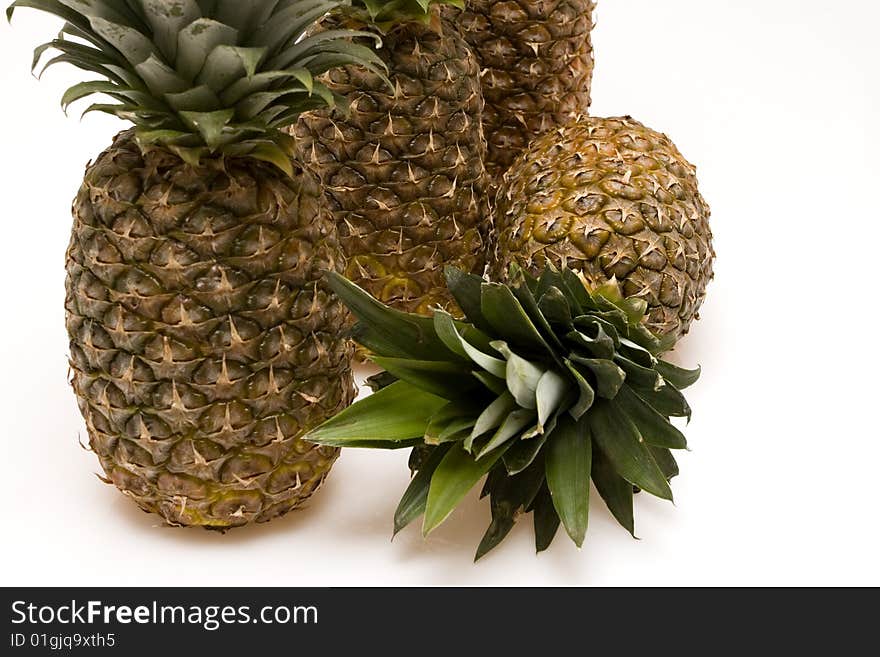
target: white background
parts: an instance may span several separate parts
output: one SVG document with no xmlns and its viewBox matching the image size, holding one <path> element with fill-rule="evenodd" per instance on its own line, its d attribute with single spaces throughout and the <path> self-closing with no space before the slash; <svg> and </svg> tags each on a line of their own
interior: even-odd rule
<svg viewBox="0 0 880 657">
<path fill-rule="evenodd" d="M 618 527 L 595 495 L 587 541 L 579 552 L 561 532 L 549 552 L 534 556 L 529 516 L 496 551 L 474 566 L 471 556 L 488 522 L 488 506 L 472 497 L 425 543 L 414 526 L 390 543 L 391 516 L 408 477 L 403 453 L 347 451 L 308 509 L 264 525 L 223 534 L 163 527 L 93 475 L 99 464 L 76 443 L 86 435 L 68 384 L 63 309 L 64 252 L 70 224 L 69 207 L 87 160 L 101 152 L 121 125 L 109 117 L 65 118 L 59 107 L 60 94 L 79 74 L 58 66 L 37 83 L 28 73 L 32 47 L 54 35 L 58 23 L 31 10 L 20 11 L 12 28 L 0 25 L 0 214 L 0 401 L 2 536 L 0 543 L 0 583 L 7 585 L 91 584 L 124 585 L 588 585 L 741 585 L 880 584 L 878 345 L 880 142 L 878 4 L 864 0 L 600 0 L 594 41 L 597 59 L 593 114 L 629 114 L 669 135 L 698 167 L 702 190 L 712 206 L 718 263 L 702 318 L 674 355 L 684 365 L 702 364 L 704 377 L 687 395 L 695 412 L 687 433 L 693 451 L 681 456 L 682 475 L 673 481 L 677 507 L 639 494 L 636 505 L 637 542 Z"/>
</svg>

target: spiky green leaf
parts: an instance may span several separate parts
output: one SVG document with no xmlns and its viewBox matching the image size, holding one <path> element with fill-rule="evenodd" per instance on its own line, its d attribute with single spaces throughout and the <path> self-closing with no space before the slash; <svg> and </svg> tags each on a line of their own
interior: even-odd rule
<svg viewBox="0 0 880 657">
<path fill-rule="evenodd" d="M 291 177 L 294 175 L 292 162 L 289 153 L 281 149 L 276 143 L 264 143 L 256 146 L 248 152 L 249 157 L 272 164 Z"/>
<path fill-rule="evenodd" d="M 495 283 L 482 283 L 481 312 L 493 330 L 493 335 L 503 335 L 512 346 L 540 352 L 556 360 L 556 354 L 543 338 L 511 291 L 509 287 Z"/>
<path fill-rule="evenodd" d="M 537 387 L 540 380 L 546 370 L 523 358 L 514 353 L 505 342 L 501 341 L 492 342 L 492 347 L 502 354 L 506 359 L 505 377 L 508 388 L 519 406 L 526 409 L 537 409 Z"/>
<path fill-rule="evenodd" d="M 539 379 L 536 391 L 536 397 L 538 416 L 538 422 L 540 426 L 545 425 L 553 414 L 557 411 L 570 394 L 571 382 L 553 370 L 547 370 Z"/>
<path fill-rule="evenodd" d="M 468 321 L 481 330 L 488 333 L 493 331 L 492 327 L 484 317 L 482 311 L 482 285 L 485 281 L 480 277 L 463 271 L 455 267 L 447 266 L 444 271 L 448 289 L 465 315 Z"/>
<path fill-rule="evenodd" d="M 393 535 L 396 535 L 413 521 L 424 514 L 427 502 L 429 488 L 432 476 L 452 445 L 444 444 L 431 449 L 430 456 L 423 462 L 410 482 L 399 503 L 394 515 L 394 526 Z"/>
<path fill-rule="evenodd" d="M 475 555 L 475 561 L 479 560 L 498 545 L 507 535 L 513 527 L 520 512 L 531 504 L 544 482 L 544 472 L 540 463 L 515 476 L 504 476 L 498 478 L 498 482 L 489 489 L 492 521 L 481 541 Z"/>
<path fill-rule="evenodd" d="M 616 520 L 634 537 L 633 491 L 632 484 L 618 475 L 611 462 L 600 449 L 594 449 L 592 455 L 592 478 L 597 491 Z"/>
<path fill-rule="evenodd" d="M 90 18 L 90 22 L 95 32 L 103 38 L 119 51 L 132 66 L 138 66 L 156 52 L 153 44 L 144 34 L 131 27 L 95 16 Z"/>
<path fill-rule="evenodd" d="M 586 309 L 595 307 L 592 297 L 586 286 L 586 282 L 580 275 L 570 268 L 561 268 L 560 273 L 564 286 L 564 291 L 572 297 L 580 308 Z"/>
<path fill-rule="evenodd" d="M 449 349 L 462 357 L 471 361 L 493 376 L 504 378 L 506 374 L 506 363 L 501 360 L 482 351 L 473 345 L 461 335 L 451 315 L 442 311 L 434 311 L 434 328 L 437 335 Z M 471 335 L 482 332 L 473 327 L 469 327 Z M 481 342 L 486 342 L 486 338 L 480 334 Z"/>
<path fill-rule="evenodd" d="M 535 500 L 533 508 L 535 540 L 536 546 L 536 552 L 540 553 L 548 548 L 552 542 L 558 530 L 560 524 L 560 520 L 553 503 L 551 495 L 546 485 L 541 490 Z"/>
<path fill-rule="evenodd" d="M 61 101 L 62 108 L 66 113 L 70 104 L 90 95 L 99 93 L 108 94 L 113 94 L 120 91 L 120 85 L 111 82 L 99 80 L 79 83 L 69 88 L 64 94 Z"/>
<path fill-rule="evenodd" d="M 691 410 L 689 405 L 679 390 L 669 383 L 666 383 L 658 389 L 643 387 L 634 384 L 631 386 L 636 394 L 659 413 L 664 416 L 671 417 L 685 417 L 690 419 L 691 415 Z"/>
<path fill-rule="evenodd" d="M 654 390 L 658 390 L 663 384 L 663 379 L 657 369 L 640 365 L 619 354 L 615 354 L 614 361 L 626 374 L 626 382 L 633 386 Z"/>
<path fill-rule="evenodd" d="M 379 302 L 355 284 L 335 272 L 328 272 L 327 282 L 360 322 L 359 326 L 355 328 L 355 338 L 363 346 L 381 356 L 430 360 L 457 360 L 457 355 L 448 348 L 437 335 L 431 318 L 404 313 L 390 308 Z"/>
<path fill-rule="evenodd" d="M 448 401 L 424 391 L 404 381 L 398 381 L 350 406 L 308 433 L 307 439 L 313 442 L 335 446 L 384 446 L 395 447 L 399 443 L 416 438 L 420 440 L 424 435 L 431 417 Z"/>
<path fill-rule="evenodd" d="M 144 17 L 152 29 L 153 39 L 167 63 L 176 61 L 179 34 L 183 29 L 201 16 L 201 10 L 194 0 L 138 0 L 143 9 Z"/>
<path fill-rule="evenodd" d="M 192 22 L 179 33 L 175 67 L 178 73 L 188 81 L 193 81 L 203 70 L 208 57 L 215 49 L 223 45 L 234 46 L 237 42 L 239 32 L 232 27 L 210 18 L 204 17 Z"/>
<path fill-rule="evenodd" d="M 701 371 L 699 367 L 692 370 L 683 369 L 673 364 L 663 360 L 659 360 L 656 364 L 656 369 L 660 375 L 679 390 L 682 390 L 694 384 L 699 378 Z"/>
<path fill-rule="evenodd" d="M 667 480 L 670 480 L 679 474 L 679 470 L 678 465 L 673 455 L 669 449 L 652 445 L 648 445 L 651 453 Z"/>
<path fill-rule="evenodd" d="M 589 507 L 589 487 L 591 467 L 592 449 L 588 422 L 583 418 L 577 422 L 569 416 L 563 416 L 558 422 L 546 445 L 545 454 L 547 483 L 555 509 L 569 535 L 578 547 L 582 546 L 587 530 Z"/>
<path fill-rule="evenodd" d="M 574 379 L 577 385 L 578 399 L 569 411 L 574 419 L 578 419 L 592 407 L 595 399 L 595 393 L 591 385 L 574 365 L 571 361 L 568 360 L 564 361 L 569 372 Z"/>
<path fill-rule="evenodd" d="M 456 362 L 448 362 L 429 360 L 418 360 L 402 358 L 395 358 L 373 355 L 370 359 L 381 367 L 401 380 L 407 381 L 422 389 L 447 399 L 461 399 L 467 397 L 471 391 L 477 387 L 478 383 L 472 375 L 469 366 Z"/>
<path fill-rule="evenodd" d="M 651 352 L 647 349 L 627 338 L 621 338 L 619 347 L 621 355 L 638 364 L 644 367 L 651 368 L 655 368 L 658 362 Z"/>
<path fill-rule="evenodd" d="M 554 418 L 548 425 L 545 432 L 540 434 L 533 438 L 526 440 L 520 440 L 513 444 L 503 457 L 504 465 L 506 470 L 509 475 L 515 475 L 523 471 L 531 465 L 539 455 L 547 440 L 549 434 L 552 433 L 552 425 L 556 423 Z"/>
<path fill-rule="evenodd" d="M 464 497 L 497 462 L 502 456 L 507 446 L 503 446 L 494 452 L 477 461 L 460 443 L 455 443 L 446 454 L 431 478 L 423 525 L 423 534 L 427 535 L 445 520 Z"/>
<path fill-rule="evenodd" d="M 221 104 L 215 93 L 208 86 L 202 85 L 200 86 L 187 88 L 186 90 L 178 93 L 165 93 L 164 98 L 173 109 L 178 112 L 189 112 L 208 113 Z"/>
<path fill-rule="evenodd" d="M 219 94 L 232 84 L 240 79 L 253 76 L 266 52 L 266 48 L 251 48 L 227 45 L 221 45 L 214 48 L 208 55 L 202 69 L 196 77 L 196 83 L 206 85 Z"/>
<path fill-rule="evenodd" d="M 186 124 L 199 133 L 205 141 L 209 148 L 214 149 L 220 145 L 224 128 L 231 122 L 234 116 L 234 110 L 221 110 L 213 112 L 180 112 L 179 114 Z"/>
<path fill-rule="evenodd" d="M 654 459 L 637 428 L 613 400 L 597 400 L 589 416 L 589 422 L 594 443 L 604 454 L 612 464 L 617 473 L 632 484 L 652 494 L 667 500 L 672 500 L 672 494 L 667 481 Z"/>
<path fill-rule="evenodd" d="M 287 7 L 276 13 L 271 21 L 265 23 L 253 32 L 252 42 L 268 48 L 272 53 L 280 51 L 289 43 L 295 43 L 305 32 L 312 25 L 320 18 L 343 3 L 336 0 L 303 0 L 302 2 L 292 3 Z"/>
<path fill-rule="evenodd" d="M 514 284 L 510 288 L 522 308 L 529 319 L 547 343 L 555 348 L 562 349 L 563 345 L 557 334 L 550 325 L 548 320 L 541 311 L 535 298 L 531 291 L 525 283 L 521 270 L 517 275 Z"/>
<path fill-rule="evenodd" d="M 505 390 L 499 397 L 486 407 L 478 417 L 473 428 L 469 438 L 465 441 L 464 446 L 467 451 L 471 451 L 474 440 L 491 430 L 500 426 L 508 415 L 517 408 L 516 402 L 510 392 Z"/>
<path fill-rule="evenodd" d="M 615 400 L 623 412 L 636 426 L 644 441 L 650 445 L 672 449 L 687 449 L 686 437 L 664 416 L 659 413 L 633 392 L 629 386 L 622 386 Z"/>
<path fill-rule="evenodd" d="M 604 359 L 586 358 L 580 356 L 576 354 L 571 354 L 570 358 L 574 362 L 587 368 L 594 376 L 597 383 L 597 387 L 596 391 L 600 397 L 611 399 L 615 398 L 626 377 L 626 373 L 611 360 Z"/>
<path fill-rule="evenodd" d="M 469 405 L 458 402 L 450 402 L 438 410 L 430 419 L 424 435 L 425 442 L 429 444 L 439 444 L 454 438 L 456 434 L 470 429 L 474 426 L 478 413 Z"/>
<path fill-rule="evenodd" d="M 535 421 L 536 415 L 534 411 L 523 409 L 518 409 L 512 411 L 504 420 L 501 425 L 485 446 L 484 446 L 477 452 L 476 457 L 479 460 L 495 452 L 500 446 L 509 444 L 510 441 L 517 436 L 527 427 Z"/>
<path fill-rule="evenodd" d="M 564 294 L 557 287 L 550 287 L 540 298 L 538 302 L 539 310 L 550 323 L 561 326 L 569 332 L 573 326 L 573 319 L 571 307 Z"/>
</svg>

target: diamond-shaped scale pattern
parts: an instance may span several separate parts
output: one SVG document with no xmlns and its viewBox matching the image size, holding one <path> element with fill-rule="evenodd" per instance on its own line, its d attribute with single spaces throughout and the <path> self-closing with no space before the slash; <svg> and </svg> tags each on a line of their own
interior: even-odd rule
<svg viewBox="0 0 880 657">
<path fill-rule="evenodd" d="M 316 181 L 307 172 L 290 179 L 270 165 L 250 159 L 217 158 L 194 168 L 162 148 L 142 152 L 126 132 L 90 166 L 74 205 L 74 227 L 68 252 L 66 305 L 73 384 L 93 448 L 109 480 L 147 511 L 160 513 L 168 523 L 222 528 L 271 519 L 299 505 L 322 483 L 338 452 L 302 441 L 303 433 L 349 404 L 354 395 L 349 348 L 339 328 L 347 322 L 347 312 L 321 281 L 323 270 L 343 270 L 333 223 Z"/>
<path fill-rule="evenodd" d="M 377 51 L 389 67 L 392 89 L 377 75 L 358 67 L 336 68 L 327 75 L 326 85 L 350 101 L 348 116 L 321 110 L 304 114 L 294 130 L 300 159 L 322 179 L 338 224 L 341 244 L 348 259 L 346 275 L 380 300 L 404 311 L 427 313 L 432 306 L 452 307 L 442 270 L 446 264 L 481 273 L 484 265 L 484 241 L 488 227 L 487 181 L 483 161 L 486 149 L 481 122 L 483 103 L 476 60 L 455 27 L 443 21 L 439 29 L 412 23 L 383 34 L 383 47 Z"/>
<path fill-rule="evenodd" d="M 592 285 L 598 285 L 616 276 L 626 296 L 644 298 L 649 305 L 648 326 L 659 335 L 684 336 L 704 300 L 707 285 L 713 274 L 714 251 L 709 223 L 710 209 L 698 190 L 695 168 L 686 160 L 667 137 L 628 117 L 605 119 L 584 117 L 535 141 L 505 175 L 499 192 L 496 219 L 498 243 L 490 268 L 495 276 L 503 277 L 512 259 L 537 272 L 547 261 L 582 271 Z"/>
<path fill-rule="evenodd" d="M 469 0 L 456 19 L 465 39 L 475 52 L 482 68 L 482 86 L 485 99 L 484 128 L 488 144 L 487 170 L 496 182 L 532 139 L 570 120 L 573 116 L 586 113 L 590 105 L 590 89 L 594 64 L 591 40 L 593 0 Z"/>
</svg>

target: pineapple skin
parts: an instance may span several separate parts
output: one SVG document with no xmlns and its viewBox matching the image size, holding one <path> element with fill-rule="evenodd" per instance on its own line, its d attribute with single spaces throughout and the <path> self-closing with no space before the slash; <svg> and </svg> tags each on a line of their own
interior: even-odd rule
<svg viewBox="0 0 880 657">
<path fill-rule="evenodd" d="M 66 313 L 73 387 L 88 430 L 90 444 L 108 479 L 146 511 L 159 514 L 169 524 L 223 529 L 278 517 L 302 503 L 322 484 L 339 451 L 307 442 L 299 436 L 351 403 L 355 392 L 350 367 L 351 349 L 337 328 L 348 320 L 344 307 L 322 282 L 322 270 L 342 270 L 332 220 L 316 180 L 304 171 L 290 179 L 274 166 L 246 158 L 214 157 L 193 168 L 162 147 L 139 150 L 131 131 L 120 134 L 89 168 L 73 206 L 74 223 L 67 256 Z"/>
<path fill-rule="evenodd" d="M 625 296 L 643 298 L 648 304 L 647 327 L 660 337 L 669 336 L 676 340 L 687 333 L 705 298 L 707 285 L 713 276 L 714 250 L 709 222 L 710 208 L 698 190 L 695 168 L 681 154 L 669 138 L 628 117 L 605 118 L 583 117 L 536 140 L 506 173 L 498 193 L 496 219 L 497 241 L 490 265 L 491 274 L 503 280 L 512 261 L 536 273 L 548 262 L 581 271 L 592 287 L 616 277 Z"/>
<path fill-rule="evenodd" d="M 347 263 L 345 275 L 381 301 L 403 311 L 428 314 L 431 307 L 440 306 L 456 314 L 457 308 L 446 286 L 443 270 L 449 264 L 469 272 L 483 273 L 489 231 L 488 180 L 484 165 L 486 146 L 482 128 L 483 101 L 477 60 L 452 23 L 435 20 L 433 24 L 405 23 L 382 35 L 383 47 L 376 52 L 388 66 L 394 94 L 377 75 L 357 66 L 333 69 L 324 80 L 329 88 L 349 99 L 349 116 L 322 110 L 303 114 L 293 131 L 297 146 L 297 157 L 319 176 L 330 200 Z M 341 27 L 331 21 L 324 28 Z"/>
<path fill-rule="evenodd" d="M 456 19 L 464 37 L 476 54 L 482 68 L 482 86 L 486 105 L 483 118 L 488 147 L 487 168 L 493 180 L 497 182 L 519 153 L 527 147 L 531 140 L 567 122 L 575 116 L 587 113 L 591 100 L 590 93 L 594 64 L 591 36 L 595 3 L 591 0 L 469 0 Z"/>
</svg>

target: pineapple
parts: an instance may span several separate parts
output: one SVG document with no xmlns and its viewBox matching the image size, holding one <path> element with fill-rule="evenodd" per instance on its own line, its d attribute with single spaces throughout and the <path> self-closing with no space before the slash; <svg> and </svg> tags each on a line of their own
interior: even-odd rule
<svg viewBox="0 0 880 657">
<path fill-rule="evenodd" d="M 330 71 L 326 81 L 329 88 L 349 99 L 349 110 L 345 115 L 324 109 L 304 114 L 295 128 L 298 156 L 320 177 L 329 196 L 348 263 L 346 273 L 380 299 L 402 310 L 426 314 L 431 306 L 453 307 L 443 281 L 443 265 L 452 264 L 471 272 L 484 270 L 487 209 L 487 180 L 483 161 L 486 147 L 482 131 L 482 99 L 477 61 L 453 24 L 439 18 L 437 1 L 375 2 L 356 0 L 354 10 L 327 20 L 324 29 L 370 26 L 382 35 L 383 47 L 377 51 L 389 69 L 390 86 L 382 76 L 361 67 L 349 66 Z"/>
<path fill-rule="evenodd" d="M 510 285 L 491 283 L 452 268 L 447 273 L 450 290 L 465 313 L 466 321 L 457 321 L 439 308 L 431 318 L 397 312 L 381 304 L 338 274 L 329 274 L 333 287 L 359 320 L 354 335 L 385 371 L 375 382 L 379 391 L 351 406 L 310 433 L 309 438 L 325 445 L 394 449 L 414 447 L 409 465 L 416 472 L 394 515 L 395 534 L 422 515 L 425 536 L 442 523 L 472 487 L 486 476 L 482 496 L 489 495 L 492 520 L 475 554 L 478 559 L 501 542 L 524 512 L 533 512 L 537 551 L 547 549 L 561 524 L 578 547 L 582 545 L 587 529 L 591 480 L 613 515 L 632 535 L 633 531 L 633 487 L 671 501 L 669 481 L 679 471 L 670 450 L 687 449 L 686 437 L 670 422 L 670 417 L 690 417 L 691 411 L 680 390 L 696 382 L 700 371 L 682 369 L 658 358 L 663 343 L 643 324 L 648 305 L 641 299 L 626 299 L 614 281 L 592 289 L 574 271 L 548 266 L 537 278 L 514 266 Z"/>
<path fill-rule="evenodd" d="M 36 50 L 37 59 L 49 47 L 61 53 L 49 63 L 68 62 L 101 78 L 76 85 L 64 95 L 63 105 L 99 92 L 116 102 L 92 104 L 87 111 L 103 111 L 133 123 L 88 168 L 73 207 L 73 228 L 67 256 L 66 311 L 72 384 L 88 430 L 90 445 L 110 481 L 144 510 L 159 514 L 167 523 L 221 529 L 272 519 L 298 506 L 321 485 L 338 452 L 303 440 L 304 432 L 348 405 L 354 396 L 350 348 L 337 329 L 348 313 L 322 280 L 324 270 L 341 271 L 342 265 L 334 224 L 317 180 L 291 159 L 292 141 L 282 132 L 302 111 L 334 102 L 334 97 L 316 78 L 337 63 L 381 66 L 370 49 L 351 44 L 342 33 L 327 39 L 300 38 L 318 17 L 341 2 L 202 0 L 18 0 L 7 11 L 28 6 L 58 15 L 66 21 L 59 37 Z"/>
<path fill-rule="evenodd" d="M 709 223 L 710 209 L 698 190 L 695 170 L 669 139 L 629 117 L 610 118 L 581 118 L 536 140 L 507 171 L 498 193 L 496 217 L 497 245 L 489 270 L 501 279 L 512 261 L 536 272 L 548 262 L 580 271 L 592 286 L 613 279 L 619 281 L 626 296 L 644 300 L 649 306 L 647 326 L 671 345 L 687 332 L 704 299 L 707 285 L 713 275 L 714 251 Z"/>
<path fill-rule="evenodd" d="M 594 63 L 590 36 L 593 24 L 592 14 L 595 4 L 592 0 L 468 0 L 465 9 L 457 19 L 466 40 L 472 47 L 482 67 L 482 86 L 485 99 L 484 128 L 488 144 L 487 169 L 495 182 L 534 138 L 566 122 L 573 116 L 586 113 L 590 105 L 590 90 Z"/>
</svg>

